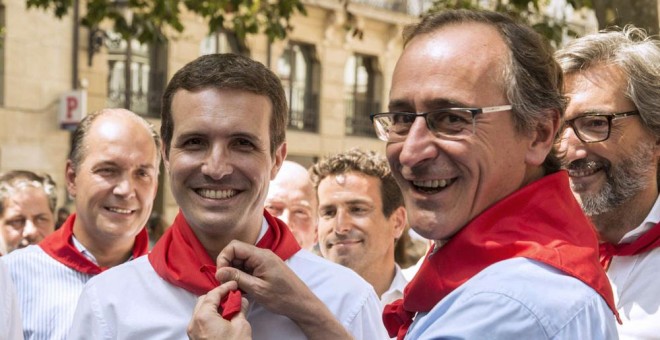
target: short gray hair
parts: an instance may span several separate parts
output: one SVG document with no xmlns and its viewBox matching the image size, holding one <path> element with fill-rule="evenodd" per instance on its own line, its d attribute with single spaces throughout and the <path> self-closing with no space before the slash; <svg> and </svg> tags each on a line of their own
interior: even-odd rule
<svg viewBox="0 0 660 340">
<path fill-rule="evenodd" d="M 578 72 L 599 64 L 610 64 L 619 67 L 627 77 L 626 89 L 624 95 L 634 103 L 644 124 L 656 137 L 660 137 L 660 43 L 648 36 L 644 30 L 627 24 L 623 29 L 615 28 L 586 36 L 572 41 L 555 54 L 565 74 L 570 74 Z"/>
<path fill-rule="evenodd" d="M 24 170 L 13 170 L 0 175 L 0 216 L 4 216 L 5 205 L 4 207 L 5 201 L 15 194 L 17 190 L 21 190 L 28 187 L 41 188 L 47 196 L 50 210 L 54 213 L 56 208 L 57 200 L 56 185 L 52 178 L 47 174 L 40 175 L 30 171 Z"/>
</svg>

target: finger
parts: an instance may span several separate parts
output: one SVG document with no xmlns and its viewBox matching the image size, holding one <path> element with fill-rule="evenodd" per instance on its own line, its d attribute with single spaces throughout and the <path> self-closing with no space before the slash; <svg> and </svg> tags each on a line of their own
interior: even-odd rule
<svg viewBox="0 0 660 340">
<path fill-rule="evenodd" d="M 237 338 L 251 339 L 251 328 L 250 324 L 247 319 L 247 314 L 249 306 L 248 300 L 244 296 L 241 300 L 241 311 L 234 316 L 230 321 L 237 335 Z"/>
<path fill-rule="evenodd" d="M 216 279 L 220 282 L 234 282 L 238 287 L 240 289 L 249 294 L 254 293 L 255 289 L 261 284 L 263 284 L 261 279 L 255 277 L 251 275 L 241 271 L 235 268 L 229 267 L 225 267 L 223 268 L 219 268 L 216 273 Z"/>
<path fill-rule="evenodd" d="M 241 313 L 238 314 L 241 314 L 246 317 L 249 309 L 249 302 L 246 297 L 242 297 L 241 300 Z"/>
<path fill-rule="evenodd" d="M 246 243 L 235 240 L 232 240 L 220 253 L 216 259 L 216 263 L 217 267 L 236 267 L 244 262 L 248 258 L 250 253 L 249 249 L 255 247 Z"/>
<path fill-rule="evenodd" d="M 234 281 L 228 281 L 213 289 L 206 294 L 199 297 L 196 305 L 194 311 L 196 313 L 200 310 L 205 308 L 209 308 L 217 313 L 217 309 L 220 304 L 221 299 L 231 291 L 238 289 L 238 284 Z"/>
</svg>

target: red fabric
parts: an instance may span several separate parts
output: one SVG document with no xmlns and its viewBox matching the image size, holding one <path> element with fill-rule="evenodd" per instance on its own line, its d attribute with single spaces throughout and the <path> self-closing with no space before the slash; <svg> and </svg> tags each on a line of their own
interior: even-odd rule
<svg viewBox="0 0 660 340">
<path fill-rule="evenodd" d="M 497 262 L 517 257 L 533 259 L 554 267 L 584 282 L 600 294 L 618 319 L 611 288 L 605 273 L 598 261 L 597 247 L 598 243 L 594 229 L 583 213 L 570 191 L 567 172 L 562 171 L 545 177 L 517 191 L 490 207 L 470 222 L 434 253 L 430 250 L 419 271 L 405 289 L 403 299 L 395 301 L 384 310 L 383 319 L 390 335 L 402 340 L 416 312 L 428 312 L 443 298 L 485 268 Z"/>
<path fill-rule="evenodd" d="M 660 222 L 633 242 L 631 243 L 627 243 L 614 245 L 610 243 L 600 243 L 600 262 L 603 268 L 607 270 L 611 262 L 613 256 L 631 256 L 650 251 L 655 248 L 660 247 Z"/>
<path fill-rule="evenodd" d="M 197 238 L 180 211 L 174 222 L 153 248 L 148 258 L 154 269 L 163 279 L 174 285 L 185 289 L 197 295 L 203 295 L 220 284 L 215 277 L 216 268 L 214 259 L 210 257 L 201 243 Z M 285 223 L 273 217 L 264 210 L 264 216 L 269 226 L 267 232 L 256 245 L 257 247 L 271 250 L 283 260 L 287 260 L 301 249 L 294 237 Z M 240 311 L 241 299 L 241 292 L 237 290 L 229 293 L 221 302 L 221 313 L 224 318 L 229 320 Z"/>
<path fill-rule="evenodd" d="M 108 267 L 101 267 L 91 261 L 80 252 L 73 244 L 72 238 L 73 234 L 73 226 L 77 215 L 73 212 L 67 219 L 61 227 L 41 241 L 38 245 L 49 255 L 59 262 L 70 268 L 80 272 L 92 275 L 96 275 L 108 269 Z M 132 255 L 135 258 L 147 254 L 149 245 L 148 234 L 146 228 L 142 228 L 135 239 Z"/>
</svg>

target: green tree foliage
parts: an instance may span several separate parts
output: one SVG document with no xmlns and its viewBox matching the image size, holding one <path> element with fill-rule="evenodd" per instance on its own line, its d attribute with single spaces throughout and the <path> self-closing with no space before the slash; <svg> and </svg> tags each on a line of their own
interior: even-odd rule
<svg viewBox="0 0 660 340">
<path fill-rule="evenodd" d="M 86 6 L 85 15 L 80 19 L 83 25 L 90 28 L 96 28 L 104 19 L 113 22 L 115 32 L 119 33 L 123 39 L 133 38 L 143 42 L 165 39 L 164 33 L 168 27 L 177 32 L 181 32 L 185 29 L 181 19 L 181 12 L 185 9 L 200 16 L 208 22 L 210 31 L 214 32 L 222 28 L 233 30 L 242 40 L 246 35 L 263 32 L 272 40 L 285 38 L 291 27 L 289 22 L 292 15 L 298 13 L 307 14 L 301 0 L 85 0 L 81 0 Z M 72 6 L 77 5 L 78 0 L 26 0 L 28 8 L 39 8 L 52 11 L 56 17 L 61 18 L 69 12 Z"/>
<path fill-rule="evenodd" d="M 543 4 L 547 1 L 539 0 L 512 0 L 504 1 L 502 0 L 490 1 L 488 5 L 484 5 L 484 2 L 479 0 L 434 0 L 429 12 L 433 12 L 451 9 L 458 9 L 462 8 L 471 9 L 488 9 L 507 14 L 512 17 L 527 23 L 531 26 L 538 32 L 553 42 L 555 46 L 561 44 L 564 34 L 571 36 L 576 36 L 576 33 L 570 28 L 565 20 L 561 18 L 552 18 L 547 16 L 542 13 Z M 567 0 L 567 3 L 577 9 L 584 7 L 592 7 L 592 0 Z"/>
</svg>

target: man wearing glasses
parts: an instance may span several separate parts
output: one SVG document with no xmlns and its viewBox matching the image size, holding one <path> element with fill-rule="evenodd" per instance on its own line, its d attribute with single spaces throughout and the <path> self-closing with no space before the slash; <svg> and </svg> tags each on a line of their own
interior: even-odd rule
<svg viewBox="0 0 660 340">
<path fill-rule="evenodd" d="M 405 47 L 394 71 L 388 112 L 371 115 L 378 137 L 387 142 L 386 153 L 393 173 L 402 191 L 410 225 L 417 233 L 435 242 L 416 275 L 405 289 L 404 298 L 386 307 L 383 318 L 391 336 L 409 339 L 513 339 L 616 339 L 613 295 L 605 274 L 597 260 L 597 236 L 570 191 L 567 172 L 559 170 L 560 165 L 553 146 L 563 113 L 562 74 L 549 49 L 536 33 L 500 14 L 487 12 L 449 11 L 430 16 L 404 33 Z"/>
<path fill-rule="evenodd" d="M 569 100 L 564 127 L 560 131 L 560 149 L 565 155 L 564 162 L 570 177 L 571 188 L 585 212 L 594 224 L 600 236 L 600 260 L 608 275 L 613 289 L 616 305 L 623 322 L 618 329 L 621 338 L 649 339 L 660 335 L 660 285 L 656 284 L 660 265 L 660 201 L 658 197 L 658 163 L 660 152 L 660 44 L 648 39 L 644 32 L 633 27 L 627 27 L 621 31 L 602 32 L 575 40 L 556 54 L 565 74 L 565 90 Z"/>
</svg>

